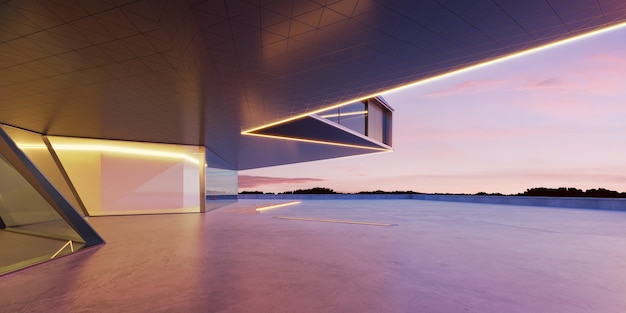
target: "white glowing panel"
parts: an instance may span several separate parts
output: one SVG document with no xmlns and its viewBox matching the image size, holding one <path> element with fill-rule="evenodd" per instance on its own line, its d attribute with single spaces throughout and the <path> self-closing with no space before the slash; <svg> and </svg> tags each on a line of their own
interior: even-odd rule
<svg viewBox="0 0 626 313">
<path fill-rule="evenodd" d="M 82 139 L 50 136 L 50 142 L 77 191 L 90 215 L 109 215 L 202 212 L 204 205 L 204 188 L 202 188 L 200 179 L 204 179 L 204 151 L 203 147 L 88 139 Z"/>
</svg>

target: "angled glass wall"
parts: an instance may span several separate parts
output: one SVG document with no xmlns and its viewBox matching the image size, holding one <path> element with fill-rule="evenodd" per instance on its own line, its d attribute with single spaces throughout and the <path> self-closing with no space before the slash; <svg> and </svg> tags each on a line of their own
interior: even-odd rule
<svg viewBox="0 0 626 313">
<path fill-rule="evenodd" d="M 25 130 L 13 127 L 2 125 L 2 129 L 8 134 L 15 143 L 26 155 L 38 169 L 55 187 L 72 206 L 82 215 L 86 215 L 86 210 L 69 178 L 60 163 L 53 149 L 52 150 L 46 137 L 38 133 Z"/>
<path fill-rule="evenodd" d="M 4 131 L 0 128 L 0 275 L 75 252 L 85 247 L 103 243 L 103 241 L 55 188 L 50 183 L 31 161 L 21 151 Z"/>
</svg>

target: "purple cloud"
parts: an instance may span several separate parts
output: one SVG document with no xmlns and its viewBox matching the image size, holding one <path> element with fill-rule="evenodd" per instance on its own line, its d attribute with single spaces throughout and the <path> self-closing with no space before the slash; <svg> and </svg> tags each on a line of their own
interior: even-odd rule
<svg viewBox="0 0 626 313">
<path fill-rule="evenodd" d="M 527 86 L 523 89 L 536 89 L 555 88 L 565 87 L 565 83 L 562 78 L 556 77 L 550 77 L 539 82 Z"/>
<path fill-rule="evenodd" d="M 451 87 L 432 92 L 424 96 L 433 97 L 446 96 L 460 93 L 465 92 L 472 93 L 476 93 L 486 91 L 500 86 L 506 82 L 506 80 L 469 80 L 471 81 L 466 81 Z"/>
</svg>

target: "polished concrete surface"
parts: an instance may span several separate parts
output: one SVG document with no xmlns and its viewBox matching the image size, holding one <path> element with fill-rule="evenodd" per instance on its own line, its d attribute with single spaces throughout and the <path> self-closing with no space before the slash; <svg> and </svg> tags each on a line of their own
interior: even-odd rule
<svg viewBox="0 0 626 313">
<path fill-rule="evenodd" d="M 0 312 L 569 312 L 626 312 L 626 212 L 405 200 L 308 200 L 298 204 L 257 213 L 254 208 L 282 201 L 245 200 L 205 214 L 186 214 L 89 218 L 90 222 L 107 241 L 106 245 L 88 250 L 0 278 Z M 390 226 L 279 219 L 274 217 L 294 217 L 383 223 Z"/>
</svg>

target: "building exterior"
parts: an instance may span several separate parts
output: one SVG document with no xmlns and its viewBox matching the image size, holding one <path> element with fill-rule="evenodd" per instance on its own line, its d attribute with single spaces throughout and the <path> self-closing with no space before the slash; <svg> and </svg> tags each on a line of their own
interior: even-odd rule
<svg viewBox="0 0 626 313">
<path fill-rule="evenodd" d="M 392 150 L 392 107 L 378 94 L 404 85 L 626 22 L 626 3 L 620 0 L 580 1 L 383 1 L 368 0 L 184 1 L 151 0 L 137 1 L 57 1 L 13 0 L 0 3 L 0 239 L 4 252 L 0 261 L 0 274 L 105 242 L 82 217 L 103 215 L 205 212 L 237 198 L 237 170 Z"/>
</svg>

